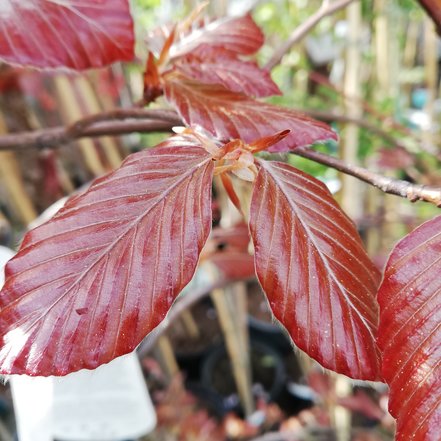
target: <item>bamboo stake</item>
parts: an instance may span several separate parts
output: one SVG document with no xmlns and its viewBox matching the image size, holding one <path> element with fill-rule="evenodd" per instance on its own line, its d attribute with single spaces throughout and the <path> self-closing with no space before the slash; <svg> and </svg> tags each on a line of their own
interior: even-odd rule
<svg viewBox="0 0 441 441">
<path fill-rule="evenodd" d="M 54 79 L 56 89 L 61 108 L 67 122 L 68 123 L 72 123 L 84 116 L 74 91 L 71 81 L 75 81 L 75 79 L 62 75 L 57 75 Z M 91 139 L 82 139 L 77 141 L 85 161 L 87 167 L 95 177 L 105 173 L 105 169 L 103 165 L 93 142 Z"/>
<path fill-rule="evenodd" d="M 249 416 L 254 410 L 254 402 L 251 389 L 252 384 L 250 358 L 249 338 L 247 324 L 247 312 L 246 289 L 244 282 L 238 282 L 232 289 L 218 290 L 214 290 L 212 294 L 212 299 L 217 311 L 222 330 L 224 334 L 227 350 L 231 361 L 234 377 L 241 402 L 246 416 Z M 216 176 L 214 182 L 221 209 L 221 226 L 225 228 L 235 224 L 238 221 L 242 219 L 240 214 L 228 198 L 224 190 L 220 179 Z M 245 210 L 248 202 L 243 199 L 247 199 L 247 191 L 242 192 L 240 187 L 235 188 L 238 193 L 239 198 Z"/>
<path fill-rule="evenodd" d="M 420 24 L 418 21 L 413 20 L 409 20 L 403 55 L 403 61 L 402 59 L 403 66 L 407 69 L 413 68 L 415 61 L 417 52 L 418 44 L 418 35 Z"/>
<path fill-rule="evenodd" d="M 427 142 L 435 142 L 432 126 L 434 122 L 434 106 L 438 91 L 438 40 L 434 25 L 431 19 L 427 17 L 424 24 L 424 63 L 426 83 L 426 87 L 428 95 L 428 99 L 424 110 L 429 118 L 430 126 L 429 130 L 425 131 L 423 139 Z"/>
<path fill-rule="evenodd" d="M 11 227 L 9 222 L 1 211 L 0 212 L 0 245 L 7 245 L 8 240 L 10 236 L 11 231 Z"/>
<path fill-rule="evenodd" d="M 0 178 L 7 191 L 10 203 L 14 211 L 24 225 L 27 225 L 37 217 L 37 212 L 30 198 L 25 189 L 20 168 L 15 155 L 14 152 L 0 151 Z M 6 125 L 1 114 L 0 115 L 0 134 L 6 133 L 7 130 Z"/>
<path fill-rule="evenodd" d="M 397 75 L 393 73 L 398 71 L 399 56 L 394 56 L 398 51 L 397 31 L 395 33 L 393 27 L 397 20 L 393 14 L 391 9 L 392 5 L 384 0 L 377 0 L 378 4 L 375 5 L 375 10 L 378 18 L 383 17 L 383 28 L 380 28 L 376 34 L 377 46 L 383 45 L 386 52 L 386 59 L 376 58 L 378 89 L 377 87 L 378 98 L 393 97 L 397 95 L 398 91 L 398 84 Z M 393 242 L 396 242 L 397 224 L 402 223 L 399 216 L 400 208 L 399 201 L 387 195 L 380 195 L 383 214 L 379 230 L 380 242 L 380 246 L 385 250 L 389 250 Z M 385 172 L 386 175 L 393 176 L 394 172 Z M 390 73 L 383 79 L 384 72 Z"/>
<path fill-rule="evenodd" d="M 91 85 L 90 81 L 84 76 L 78 77 L 76 82 L 82 99 L 86 108 L 86 114 L 95 114 L 101 112 L 102 110 L 97 98 L 96 94 Z M 122 161 L 117 145 L 114 139 L 109 137 L 103 137 L 99 139 L 108 162 L 112 169 L 118 168 Z"/>
<path fill-rule="evenodd" d="M 389 26 L 385 9 L 385 0 L 376 0 L 374 5 L 376 13 L 375 24 L 375 44 L 376 58 L 376 78 L 379 86 L 379 90 L 384 93 L 384 92 L 388 93 L 390 85 L 390 76 L 391 72 L 388 71 L 390 53 L 389 52 Z"/>
<path fill-rule="evenodd" d="M 352 117 L 361 118 L 362 110 L 360 97 L 361 93 L 360 77 L 361 71 L 361 58 L 359 46 L 363 22 L 362 24 L 361 2 L 356 2 L 349 5 L 346 10 L 349 27 L 349 45 L 346 54 L 346 67 L 344 85 L 344 95 L 356 98 L 351 100 L 345 100 L 346 113 Z M 344 174 L 340 176 L 342 181 L 341 198 L 341 204 L 344 211 L 352 218 L 356 220 L 361 219 L 363 211 L 362 190 L 360 183 Z M 346 162 L 353 164 L 358 164 L 359 132 L 359 126 L 352 124 L 347 124 L 342 139 L 342 147 L 341 158 Z M 337 434 L 337 440 L 342 441 L 349 441 L 350 437 L 351 416 L 349 411 L 340 406 L 331 406 Z M 351 385 L 348 379 L 343 376 L 335 375 L 335 392 L 342 396 L 349 395 L 351 391 Z"/>
<path fill-rule="evenodd" d="M 156 350 L 158 354 L 162 365 L 169 379 L 173 378 L 175 376 L 179 373 L 179 367 L 177 363 L 176 358 L 174 354 L 172 345 L 168 337 L 164 335 L 162 335 L 157 339 Z"/>
<path fill-rule="evenodd" d="M 233 373 L 244 410 L 246 416 L 250 416 L 254 409 L 254 404 L 251 389 L 251 370 L 249 358 L 249 347 L 244 349 L 245 339 L 242 333 L 243 324 L 236 323 L 236 318 L 243 314 L 235 306 L 234 292 L 227 290 L 217 289 L 212 292 L 211 297 L 216 308 L 221 326 L 225 337 L 227 351 L 230 357 Z"/>
<path fill-rule="evenodd" d="M 345 105 L 346 109 L 346 113 L 352 117 L 359 118 L 362 116 L 362 109 L 360 103 L 360 84 L 361 58 L 359 46 L 360 36 L 362 26 L 361 13 L 361 6 L 358 1 L 349 5 L 346 10 L 349 24 L 349 45 L 346 55 L 346 68 L 344 86 L 344 94 L 357 99 L 346 100 Z M 342 207 L 350 217 L 356 220 L 361 218 L 362 212 L 361 184 L 347 174 L 341 174 L 340 178 L 342 182 L 342 189 L 340 194 Z M 354 124 L 348 124 L 346 127 L 342 137 L 342 143 L 341 158 L 345 163 L 358 164 L 358 159 L 357 155 L 359 144 L 359 127 Z"/>
<path fill-rule="evenodd" d="M 65 194 L 69 195 L 71 194 L 75 191 L 75 187 L 69 175 L 63 166 L 59 158 L 56 158 L 56 165 L 57 175 L 62 189 L 64 193 Z"/>
<path fill-rule="evenodd" d="M 181 319 L 185 329 L 187 335 L 193 339 L 195 339 L 199 338 L 201 334 L 198 326 L 190 310 L 184 310 L 181 314 L 180 319 Z"/>
</svg>

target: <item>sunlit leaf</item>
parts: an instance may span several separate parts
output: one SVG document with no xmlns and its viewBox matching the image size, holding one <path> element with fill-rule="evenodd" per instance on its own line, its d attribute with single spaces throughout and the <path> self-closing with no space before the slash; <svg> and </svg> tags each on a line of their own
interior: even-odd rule
<svg viewBox="0 0 441 441">
<path fill-rule="evenodd" d="M 103 66 L 119 60 L 131 60 L 134 55 L 134 41 L 133 24 L 129 9 L 128 0 L 0 0 L 0 59 L 10 63 L 40 67 L 65 67 L 80 69 Z"/>
<path fill-rule="evenodd" d="M 397 441 L 416 440 L 434 440 L 439 438 L 441 423 L 441 259 L 441 215 L 422 225 L 399 242 L 394 249 L 387 263 L 384 278 L 379 290 L 378 299 L 380 306 L 380 324 L 378 334 L 378 343 L 383 355 L 383 375 L 390 388 L 389 410 L 397 420 Z"/>
<path fill-rule="evenodd" d="M 262 97 L 281 94 L 280 89 L 273 81 L 268 71 L 259 68 L 255 62 L 239 60 L 235 56 L 235 54 L 228 51 L 219 51 L 216 53 L 198 51 L 198 54 L 190 54 L 183 57 L 176 62 L 175 67 L 186 76 L 208 84 L 221 84 L 226 88 L 234 92 L 241 92 L 249 96 Z"/>
<path fill-rule="evenodd" d="M 176 73 L 172 73 L 165 77 L 164 89 L 167 100 L 175 107 L 182 118 L 187 124 L 196 127 L 201 127 L 214 136 L 224 141 L 228 141 L 232 139 L 241 139 L 246 142 L 252 142 L 259 138 L 266 137 L 287 129 L 291 130 L 290 135 L 267 150 L 274 152 L 289 151 L 296 147 L 308 145 L 321 140 L 336 139 L 337 136 L 328 125 L 310 118 L 294 110 L 257 101 L 250 98 L 245 95 L 232 92 L 219 85 L 208 85 L 196 82 Z"/>
<path fill-rule="evenodd" d="M 227 17 L 207 23 L 194 23 L 192 28 L 183 32 L 178 28 L 176 33 L 175 42 L 171 47 L 169 52 L 170 58 L 178 58 L 189 53 L 194 53 L 197 48 L 202 45 L 208 46 L 214 50 L 223 49 L 242 55 L 250 55 L 256 52 L 262 45 L 264 41 L 264 37 L 262 32 L 250 15 L 240 17 Z M 172 28 L 164 30 L 162 29 L 153 31 L 148 37 L 147 42 L 150 49 L 158 56 Z"/>
<path fill-rule="evenodd" d="M 211 184 L 213 169 L 212 157 L 192 138 L 175 136 L 154 148 L 130 156 L 117 171 L 95 181 L 86 192 L 71 199 L 53 219 L 27 234 L 18 254 L 7 266 L 7 281 L 0 295 L 0 327 L 2 342 L 0 353 L 0 373 L 24 373 L 30 375 L 63 375 L 82 368 L 94 368 L 134 349 L 146 334 L 161 322 L 177 295 L 192 277 L 202 248 L 211 229 Z"/>
<path fill-rule="evenodd" d="M 374 380 L 379 378 L 380 360 L 375 340 L 378 317 L 378 306 L 375 299 L 380 276 L 378 271 L 365 253 L 354 225 L 338 206 L 324 184 L 312 177 L 284 163 L 260 161 L 260 169 L 254 186 L 250 216 L 250 229 L 255 248 L 256 271 L 260 282 L 266 294 L 275 317 L 285 326 L 296 345 L 325 367 L 353 378 Z"/>
</svg>

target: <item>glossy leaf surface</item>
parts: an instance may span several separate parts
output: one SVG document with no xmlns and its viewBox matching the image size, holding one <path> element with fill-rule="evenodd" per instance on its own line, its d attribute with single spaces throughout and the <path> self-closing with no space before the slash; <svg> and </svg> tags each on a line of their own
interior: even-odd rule
<svg viewBox="0 0 441 441">
<path fill-rule="evenodd" d="M 178 60 L 175 65 L 180 72 L 189 77 L 208 84 L 219 84 L 234 92 L 240 92 L 249 96 L 262 97 L 281 94 L 280 89 L 273 81 L 268 71 L 259 68 L 255 62 L 239 60 L 232 54 L 227 51 L 219 51 L 218 53 L 212 54 L 206 54 L 188 55 Z"/>
<path fill-rule="evenodd" d="M 174 73 L 165 78 L 164 90 L 167 100 L 175 107 L 182 118 L 187 124 L 196 127 L 201 127 L 214 136 L 224 141 L 238 138 L 246 142 L 252 142 L 259 138 L 266 137 L 287 129 L 292 131 L 285 139 L 267 149 L 272 152 L 280 152 L 292 150 L 296 147 L 308 145 L 321 140 L 336 139 L 337 135 L 324 123 L 312 119 L 294 110 L 253 100 L 245 95 L 234 93 L 221 86 L 207 85 L 188 79 L 181 75 Z"/>
<path fill-rule="evenodd" d="M 192 28 L 183 30 L 178 27 L 174 43 L 171 47 L 169 52 L 170 58 L 178 58 L 189 53 L 194 53 L 200 46 L 204 45 L 206 51 L 208 47 L 214 50 L 222 49 L 230 51 L 236 54 L 246 55 L 250 55 L 256 52 L 263 44 L 265 36 L 249 14 L 242 17 L 228 17 L 206 23 L 194 23 Z M 170 28 L 163 33 L 162 29 L 153 31 L 149 36 L 147 40 L 150 49 L 158 56 L 171 30 Z"/>
<path fill-rule="evenodd" d="M 59 1 L 37 0 L 1 0 L 0 5 L 0 59 L 10 63 L 40 67 L 68 67 L 74 69 L 81 69 L 103 66 L 119 60 L 131 60 L 134 55 L 134 41 L 133 24 L 129 9 L 128 0 L 67 0 Z"/>
<path fill-rule="evenodd" d="M 378 317 L 378 307 L 375 297 L 379 283 L 379 273 L 366 254 L 354 225 L 338 206 L 324 184 L 312 177 L 284 163 L 260 161 L 260 170 L 255 182 L 251 204 L 250 221 L 251 236 L 254 243 L 257 275 L 275 316 L 288 331 L 296 345 L 325 367 L 353 378 L 374 380 L 379 378 L 380 360 L 375 340 Z"/>
<path fill-rule="evenodd" d="M 383 375 L 390 388 L 389 410 L 397 420 L 397 440 L 434 440 L 439 438 L 441 423 L 441 253 L 441 215 L 422 225 L 399 242 L 394 249 L 387 263 L 384 278 L 378 293 L 378 299 L 380 306 L 380 321 L 378 343 L 383 355 Z"/>
<path fill-rule="evenodd" d="M 25 373 L 29 375 L 63 375 L 82 368 L 94 368 L 134 349 L 146 334 L 161 322 L 177 295 L 192 277 L 202 248 L 211 229 L 211 187 L 213 164 L 210 155 L 191 138 L 175 136 L 154 148 L 130 156 L 117 171 L 95 181 L 86 192 L 69 200 L 63 209 L 50 221 L 27 234 L 18 255 L 8 264 L 6 270 L 7 280 L 0 296 L 0 327 L 2 342 L 0 353 L 0 373 Z"/>
</svg>

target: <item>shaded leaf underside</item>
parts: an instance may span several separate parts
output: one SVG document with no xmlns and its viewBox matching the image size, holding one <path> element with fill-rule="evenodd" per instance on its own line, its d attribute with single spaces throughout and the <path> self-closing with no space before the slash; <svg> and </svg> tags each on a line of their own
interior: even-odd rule
<svg viewBox="0 0 441 441">
<path fill-rule="evenodd" d="M 133 24 L 129 9 L 128 0 L 67 0 L 59 1 L 37 0 L 1 0 L 0 5 L 0 59 L 10 63 L 40 67 L 68 67 L 74 69 L 81 69 L 104 66 L 118 60 L 132 60 L 134 53 L 134 41 Z"/>
<path fill-rule="evenodd" d="M 367 256 L 353 224 L 338 206 L 324 184 L 312 177 L 284 163 L 261 161 L 259 173 L 255 183 L 252 199 L 250 217 L 251 233 L 255 248 L 256 269 L 259 280 L 267 296 L 274 315 L 288 331 L 296 345 L 325 367 L 353 378 L 374 380 L 379 378 L 380 360 L 375 340 L 378 317 L 378 308 L 375 297 L 379 281 L 379 273 Z"/>
<path fill-rule="evenodd" d="M 86 192 L 69 200 L 61 211 L 49 222 L 28 233 L 17 256 L 9 262 L 6 268 L 7 281 L 0 295 L 0 329 L 3 342 L 0 352 L 0 373 L 22 373 L 33 375 L 62 375 L 84 368 L 92 369 L 134 349 L 148 332 L 161 322 L 177 295 L 192 277 L 202 248 L 211 229 L 211 185 L 213 165 L 210 155 L 190 138 L 175 136 L 156 148 L 131 155 L 118 170 L 94 182 Z"/>
<path fill-rule="evenodd" d="M 289 129 L 291 133 L 284 139 L 268 149 L 272 152 L 280 152 L 292 150 L 296 147 L 308 145 L 318 141 L 338 138 L 328 125 L 310 118 L 294 110 L 257 101 L 249 98 L 245 95 L 232 92 L 219 85 L 210 85 L 199 83 L 175 72 L 165 77 L 164 91 L 167 99 L 176 109 L 186 124 L 197 128 L 201 127 L 212 135 L 224 141 L 228 141 L 232 139 L 241 139 L 246 142 L 252 142 L 259 138 L 273 135 L 278 132 Z"/>
<path fill-rule="evenodd" d="M 397 441 L 438 439 L 441 425 L 441 234 L 441 215 L 422 225 L 399 242 L 393 251 L 386 266 L 384 278 L 379 290 L 380 320 L 378 343 L 383 355 L 383 375 L 390 388 L 389 408 L 392 415 L 397 418 Z"/>
</svg>

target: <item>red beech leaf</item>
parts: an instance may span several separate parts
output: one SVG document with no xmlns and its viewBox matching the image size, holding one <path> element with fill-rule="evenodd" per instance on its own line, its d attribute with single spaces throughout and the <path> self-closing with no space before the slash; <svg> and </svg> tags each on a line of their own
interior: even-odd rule
<svg viewBox="0 0 441 441">
<path fill-rule="evenodd" d="M 164 90 L 166 98 L 176 109 L 184 121 L 190 126 L 203 128 L 211 134 L 223 141 L 228 141 L 232 139 L 240 139 L 247 143 L 252 142 L 259 138 L 266 137 L 287 129 L 292 131 L 287 137 L 268 149 L 272 152 L 279 152 L 288 151 L 300 146 L 310 145 L 315 142 L 328 139 L 337 139 L 337 135 L 328 125 L 310 118 L 294 110 L 253 100 L 245 95 L 232 92 L 219 85 L 206 85 L 187 78 L 175 72 L 164 77 Z"/>
<path fill-rule="evenodd" d="M 275 316 L 288 331 L 296 345 L 325 367 L 353 378 L 375 380 L 379 378 L 380 360 L 375 340 L 378 317 L 378 307 L 375 298 L 380 279 L 380 274 L 363 249 L 362 243 L 352 222 L 341 210 L 324 184 L 312 177 L 286 164 L 278 162 L 259 161 L 260 169 L 254 185 L 250 215 L 250 229 L 255 248 L 256 272 Z"/>
<path fill-rule="evenodd" d="M 226 173 L 222 173 L 220 176 L 223 186 L 229 198 L 237 210 L 243 215 L 243 211 L 241 205 L 240 200 L 234 188 L 233 183 L 230 176 Z"/>
<path fill-rule="evenodd" d="M 52 220 L 28 233 L 17 256 L 9 262 L 6 268 L 7 281 L 0 295 L 0 327 L 2 342 L 0 353 L 0 372 L 4 374 L 63 375 L 84 368 L 92 369 L 134 349 L 148 332 L 161 322 L 177 295 L 192 277 L 202 248 L 211 229 L 211 184 L 213 168 L 211 157 L 193 138 L 175 136 L 154 148 L 130 156 L 118 170 L 94 182 L 86 192 L 69 200 Z"/>
<path fill-rule="evenodd" d="M 385 417 L 385 412 L 381 409 L 380 405 L 371 398 L 367 393 L 362 390 L 357 390 L 353 395 L 345 396 L 337 398 L 337 403 L 340 405 L 353 412 L 357 412 L 363 415 L 372 420 L 380 421 Z"/>
<path fill-rule="evenodd" d="M 42 68 L 63 66 L 78 70 L 94 67 L 99 67 L 121 60 L 131 60 L 134 55 L 134 39 L 133 24 L 129 9 L 128 0 L 67 0 L 59 1 L 37 0 L 1 0 L 0 7 L 0 58 L 10 63 L 33 66 Z"/>
<path fill-rule="evenodd" d="M 255 276 L 254 265 L 254 260 L 253 256 L 243 251 L 229 250 L 223 252 L 219 252 L 211 256 L 210 257 L 209 261 L 219 269 L 223 276 L 229 279 L 246 279 Z"/>
<path fill-rule="evenodd" d="M 189 53 L 195 53 L 196 49 L 203 45 L 205 46 L 204 52 L 207 52 L 207 47 L 212 48 L 214 52 L 224 49 L 242 55 L 250 55 L 258 51 L 263 44 L 265 36 L 249 14 L 242 17 L 228 17 L 202 24 L 194 23 L 190 32 L 185 32 L 182 36 L 178 27 L 174 43 L 171 47 L 169 53 L 170 58 L 175 59 Z M 147 42 L 150 49 L 158 56 L 171 30 L 171 27 L 164 32 L 162 29 L 153 31 L 147 38 Z"/>
<path fill-rule="evenodd" d="M 149 52 L 147 61 L 146 65 L 146 69 L 144 73 L 144 84 L 143 97 L 146 104 L 150 103 L 163 94 L 159 73 L 153 54 Z"/>
<path fill-rule="evenodd" d="M 383 280 L 378 293 L 378 299 L 380 306 L 380 324 L 378 332 L 378 343 L 383 355 L 383 375 L 390 388 L 389 410 L 397 420 L 397 441 L 439 439 L 441 423 L 441 280 L 441 215 L 420 226 L 398 243 L 394 249 L 387 263 Z"/>
<path fill-rule="evenodd" d="M 441 35 L 441 0 L 419 0 L 420 5 L 425 9 L 434 22 L 436 26 L 438 34 Z"/>
<path fill-rule="evenodd" d="M 191 54 L 184 56 L 175 63 L 175 67 L 186 76 L 207 84 L 219 84 L 234 92 L 241 92 L 248 96 L 263 97 L 273 95 L 281 95 L 281 91 L 271 78 L 270 73 L 266 70 L 259 68 L 255 62 L 241 60 L 236 58 L 234 53 L 226 51 L 220 51 L 212 56 L 207 56 L 201 55 L 198 51 L 197 55 Z"/>
<path fill-rule="evenodd" d="M 209 260 L 213 255 L 218 253 L 221 251 L 230 251 L 246 253 L 248 254 L 248 249 L 250 240 L 249 233 L 248 224 L 242 223 L 226 228 L 222 227 L 214 227 L 208 240 L 200 255 L 200 260 Z"/>
</svg>

